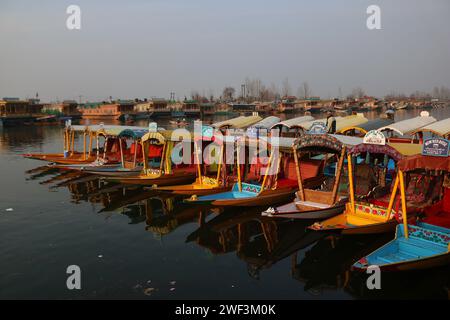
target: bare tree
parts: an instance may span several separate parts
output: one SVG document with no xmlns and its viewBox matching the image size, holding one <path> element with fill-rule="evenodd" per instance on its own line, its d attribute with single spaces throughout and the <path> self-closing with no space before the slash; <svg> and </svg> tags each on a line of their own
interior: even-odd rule
<svg viewBox="0 0 450 320">
<path fill-rule="evenodd" d="M 288 78 L 287 77 L 283 80 L 282 85 L 282 95 L 283 97 L 287 97 L 291 95 L 291 89 Z"/>
<path fill-rule="evenodd" d="M 236 90 L 232 87 L 226 87 L 223 89 L 223 93 L 222 93 L 224 100 L 228 101 L 232 101 L 234 99 L 234 95 Z"/>
<path fill-rule="evenodd" d="M 303 82 L 301 86 L 298 90 L 298 97 L 305 99 L 309 98 L 311 94 L 311 91 L 308 82 Z"/>
<path fill-rule="evenodd" d="M 353 97 L 354 98 L 358 98 L 358 99 L 362 98 L 366 95 L 364 90 L 360 87 L 357 87 L 353 89 L 351 94 Z"/>
</svg>

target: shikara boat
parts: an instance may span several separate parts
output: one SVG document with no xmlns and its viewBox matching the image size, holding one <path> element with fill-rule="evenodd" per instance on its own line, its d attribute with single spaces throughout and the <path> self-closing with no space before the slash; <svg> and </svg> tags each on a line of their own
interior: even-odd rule
<svg viewBox="0 0 450 320">
<path fill-rule="evenodd" d="M 346 116 L 345 117 L 339 116 L 334 117 L 336 124 L 336 132 L 338 132 L 345 128 L 353 126 L 358 126 L 368 122 L 368 119 L 364 117 L 362 113 L 357 113 L 357 114 Z M 327 120 L 328 119 L 325 118 L 313 120 L 300 124 L 300 126 L 305 132 L 309 130 L 314 126 L 318 124 L 327 126 Z"/>
<path fill-rule="evenodd" d="M 62 153 L 52 153 L 54 154 L 45 153 L 23 154 L 24 157 L 32 159 L 46 161 L 51 163 L 60 164 L 75 165 L 73 169 L 77 169 L 77 165 L 83 165 L 92 163 L 101 158 L 110 164 L 119 163 L 120 159 L 120 154 L 116 137 L 123 130 L 130 128 L 140 128 L 138 127 L 130 127 L 115 125 L 101 125 L 88 126 L 84 125 L 67 125 L 64 131 L 64 147 Z M 83 152 L 75 151 L 76 140 L 82 137 L 83 145 Z M 104 143 L 101 147 L 100 138 L 104 138 Z"/>
<path fill-rule="evenodd" d="M 300 116 L 302 117 L 298 117 L 283 121 L 273 124 L 270 129 L 273 130 L 279 130 L 279 135 L 282 136 L 297 136 L 304 132 L 304 127 L 303 129 L 302 124 L 311 122 L 311 121 L 315 119 L 311 116 Z"/>
<path fill-rule="evenodd" d="M 385 133 L 387 137 L 387 141 L 391 143 L 422 143 L 422 139 L 414 137 L 414 133 L 421 128 L 429 125 L 437 121 L 435 118 L 429 115 L 428 111 L 422 111 L 419 116 L 414 118 L 408 119 L 393 123 L 389 125 L 379 128 L 378 131 Z"/>
<path fill-rule="evenodd" d="M 450 212 L 445 208 L 448 204 L 445 192 L 448 186 L 441 178 L 438 185 L 441 191 L 436 193 L 442 197 L 438 202 L 441 206 L 438 212 L 430 212 L 426 210 L 424 219 L 413 224 L 408 224 L 406 191 L 405 187 L 406 183 L 405 175 L 415 172 L 420 172 L 427 175 L 436 175 L 447 178 L 450 171 L 450 158 L 448 154 L 448 140 L 440 139 L 447 149 L 447 156 L 431 156 L 425 149 L 428 145 L 424 144 L 424 153 L 429 155 L 419 155 L 406 158 L 398 163 L 399 173 L 397 180 L 400 189 L 403 212 L 403 223 L 397 226 L 395 239 L 356 262 L 352 268 L 356 270 L 365 270 L 372 265 L 376 265 L 383 271 L 397 271 L 423 269 L 450 264 L 450 228 L 446 227 L 450 217 Z"/>
<path fill-rule="evenodd" d="M 302 162 L 297 168 L 293 162 L 292 150 L 293 138 L 279 138 L 273 137 L 266 140 L 270 146 L 270 155 L 266 167 L 262 163 L 262 158 L 258 155 L 255 161 L 248 161 L 248 163 L 255 162 L 250 167 L 245 178 L 246 182 L 242 182 L 241 167 L 239 160 L 237 165 L 238 171 L 238 182 L 234 184 L 231 191 L 217 194 L 198 197 L 195 195 L 185 201 L 192 203 L 200 203 L 209 204 L 215 206 L 246 206 L 250 207 L 261 206 L 266 206 L 287 201 L 293 197 L 293 194 L 298 186 L 296 171 L 298 167 L 303 173 L 304 185 L 307 187 L 319 186 L 323 181 L 323 177 L 320 173 L 323 166 L 323 161 L 319 160 L 311 160 Z M 239 157 L 241 145 L 238 142 L 237 151 L 237 159 L 241 158 Z"/>
<path fill-rule="evenodd" d="M 416 144 L 386 144 L 383 133 L 371 131 L 364 138 L 365 143 L 348 148 L 347 157 L 349 189 L 350 202 L 347 203 L 343 213 L 322 222 L 317 222 L 308 228 L 317 231 L 339 232 L 343 234 L 366 234 L 390 232 L 394 230 L 400 218 L 399 199 L 397 195 L 398 180 L 393 184 L 393 188 L 389 190 L 389 182 L 395 174 L 393 165 L 406 156 L 420 153 L 421 147 Z M 355 156 L 366 160 L 362 163 L 353 166 Z M 427 203 L 417 203 L 416 211 L 423 209 Z"/>
<path fill-rule="evenodd" d="M 320 190 L 310 189 L 304 189 L 301 170 L 297 170 L 297 177 L 299 190 L 296 194 L 296 199 L 292 202 L 275 208 L 271 207 L 262 213 L 262 215 L 273 217 L 304 219 L 325 219 L 336 215 L 342 212 L 348 199 L 343 193 L 339 194 L 340 179 L 343 168 L 347 147 L 357 145 L 362 143 L 362 139 L 337 135 L 329 135 L 325 133 L 323 134 L 306 134 L 295 140 L 293 147 L 294 156 L 300 165 L 304 159 L 308 159 L 317 154 L 322 155 L 327 158 L 325 165 L 332 162 L 335 166 L 335 172 L 330 184 Z"/>
<path fill-rule="evenodd" d="M 80 162 L 89 163 L 94 161 L 97 157 L 90 150 L 92 147 L 92 142 L 94 138 L 93 132 L 89 130 L 88 126 L 83 126 L 71 125 L 67 124 L 65 128 L 64 133 L 64 143 L 63 152 L 59 153 L 33 153 L 23 154 L 23 157 L 31 159 L 51 162 L 62 163 Z M 83 135 L 84 147 L 83 153 L 75 150 L 75 138 L 80 135 Z M 86 147 L 86 141 L 89 137 L 89 153 Z"/>
<path fill-rule="evenodd" d="M 114 175 L 104 178 L 108 181 L 117 182 L 123 184 L 129 184 L 155 186 L 167 186 L 190 183 L 195 180 L 196 166 L 188 164 L 172 165 L 172 159 L 174 148 L 178 151 L 181 151 L 177 148 L 183 144 L 191 144 L 192 139 L 190 134 L 181 140 L 179 136 L 175 136 L 169 131 L 163 132 L 150 132 L 144 135 L 141 139 L 143 152 L 144 162 L 142 171 L 134 175 L 124 177 L 119 175 Z M 180 142 L 177 146 L 173 146 L 176 142 Z"/>
<path fill-rule="evenodd" d="M 123 132 L 146 132 L 144 128 L 136 127 L 108 126 L 94 126 L 89 128 L 90 134 L 90 139 L 95 138 L 97 142 L 97 147 L 94 153 L 92 152 L 96 157 L 94 161 L 88 163 L 77 161 L 67 160 L 71 164 L 57 163 L 52 163 L 48 166 L 64 170 L 72 170 L 89 172 L 90 170 L 107 169 L 113 170 L 122 166 L 122 164 L 117 162 L 119 161 L 123 162 L 128 161 L 133 158 L 133 154 L 130 154 L 130 149 L 139 150 L 135 148 L 128 148 L 124 139 L 125 135 L 121 136 L 119 135 Z M 104 145 L 102 149 L 98 148 L 100 136 L 104 139 Z M 137 147 L 135 145 L 131 147 Z"/>
<path fill-rule="evenodd" d="M 229 145 L 234 146 L 234 142 L 235 140 L 233 136 L 222 136 L 219 132 L 218 135 L 203 135 L 204 132 L 209 132 L 213 134 L 214 130 L 211 126 L 209 130 L 203 130 L 201 137 L 195 138 L 194 147 L 194 153 L 197 157 L 196 161 L 197 165 L 197 178 L 192 184 L 182 185 L 163 186 L 155 188 L 155 190 L 166 192 L 170 192 L 174 194 L 185 195 L 205 195 L 227 191 L 231 189 L 231 187 L 228 182 L 228 172 L 226 163 L 224 163 L 224 151 L 226 146 Z M 214 152 L 216 157 L 218 161 L 201 161 L 201 156 L 204 151 L 209 151 L 211 156 Z M 216 139 L 214 138 L 221 136 L 220 138 Z M 206 143 L 206 147 L 202 146 Z"/>
<path fill-rule="evenodd" d="M 390 125 L 394 123 L 394 120 L 391 118 L 379 118 L 377 119 L 371 120 L 361 124 L 344 127 L 336 132 L 338 134 L 353 136 L 363 137 L 368 132 L 372 130 L 376 130 L 382 127 L 384 127 Z"/>
<path fill-rule="evenodd" d="M 131 176 L 139 174 L 143 168 L 142 161 L 143 163 L 143 156 L 141 139 L 149 130 L 142 128 L 128 128 L 122 131 L 116 136 L 119 142 L 120 156 L 120 163 L 118 164 L 111 165 L 107 163 L 105 164 L 85 166 L 81 166 L 79 170 L 88 173 L 103 176 Z M 128 147 L 127 141 L 131 140 L 130 146 Z M 148 148 L 152 148 L 151 144 Z"/>
<path fill-rule="evenodd" d="M 446 139 L 450 139 L 450 118 L 446 118 L 448 119 L 441 120 L 430 124 L 424 127 L 419 128 L 412 132 L 412 134 L 422 134 L 422 138 L 427 132 L 433 136 L 441 137 Z"/>
<path fill-rule="evenodd" d="M 241 116 L 227 120 L 219 122 L 213 123 L 211 126 L 214 128 L 219 130 L 223 132 L 224 131 L 228 129 L 245 129 L 256 123 L 261 121 L 263 119 L 259 116 L 257 115 L 253 115 L 251 116 Z"/>
</svg>

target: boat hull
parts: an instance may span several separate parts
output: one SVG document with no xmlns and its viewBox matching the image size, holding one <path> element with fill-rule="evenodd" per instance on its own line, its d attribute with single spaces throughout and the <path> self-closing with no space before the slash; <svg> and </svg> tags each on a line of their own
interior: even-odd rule
<svg viewBox="0 0 450 320">
<path fill-rule="evenodd" d="M 133 177 L 107 177 L 106 180 L 123 184 L 134 185 L 147 185 L 168 186 L 180 184 L 186 184 L 194 181 L 196 177 L 194 173 L 186 172 L 179 172 L 179 173 L 163 175 L 159 176 L 147 176 L 139 174 Z"/>
<path fill-rule="evenodd" d="M 206 195 L 224 192 L 231 190 L 231 187 L 227 186 L 228 187 L 203 188 L 195 187 L 195 186 L 191 184 L 192 185 L 183 185 L 175 186 L 159 187 L 154 189 L 158 191 L 167 192 L 176 195 L 184 195 L 188 196 L 197 195 Z"/>
<path fill-rule="evenodd" d="M 295 190 L 293 189 L 279 189 L 277 190 L 272 190 L 264 191 L 258 195 L 254 197 L 250 197 L 238 199 L 227 199 L 213 200 L 209 203 L 214 206 L 220 206 L 227 207 L 227 206 L 234 207 L 253 207 L 266 206 L 287 201 L 293 197 Z"/>
<path fill-rule="evenodd" d="M 313 210 L 303 211 L 298 210 L 298 209 L 294 202 L 293 202 L 286 205 L 276 208 L 274 212 L 270 212 L 266 211 L 262 213 L 263 216 L 272 217 L 286 218 L 297 219 L 301 219 L 305 220 L 314 219 L 321 220 L 329 218 L 342 213 L 345 208 L 345 204 L 341 204 L 324 209 Z"/>
</svg>

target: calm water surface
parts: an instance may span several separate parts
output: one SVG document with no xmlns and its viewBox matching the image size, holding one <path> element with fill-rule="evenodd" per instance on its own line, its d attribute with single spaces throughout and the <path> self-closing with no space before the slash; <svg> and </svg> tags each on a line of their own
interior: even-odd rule
<svg viewBox="0 0 450 320">
<path fill-rule="evenodd" d="M 261 218 L 259 210 L 234 209 L 228 210 L 182 205 L 182 199 L 168 198 L 140 188 L 115 188 L 92 177 L 49 170 L 43 162 L 24 159 L 19 154 L 33 152 L 62 152 L 62 129 L 56 126 L 35 127 L 0 128 L 0 166 L 1 170 L 0 215 L 0 298 L 78 299 L 83 298 L 190 299 L 332 299 L 385 298 L 449 298 L 449 269 L 445 268 L 424 272 L 416 272 L 382 276 L 382 290 L 372 291 L 365 289 L 366 276 L 348 272 L 349 268 L 355 260 L 390 240 L 394 235 L 354 237 L 319 236 L 305 231 L 306 223 Z M 80 266 L 82 273 L 82 290 L 69 291 L 66 287 L 66 267 L 74 264 Z M 448 109 L 431 110 L 432 115 L 440 119 L 450 116 Z M 415 116 L 420 112 L 406 110 L 396 114 L 397 120 Z M 378 114 L 368 114 L 369 119 Z"/>
</svg>

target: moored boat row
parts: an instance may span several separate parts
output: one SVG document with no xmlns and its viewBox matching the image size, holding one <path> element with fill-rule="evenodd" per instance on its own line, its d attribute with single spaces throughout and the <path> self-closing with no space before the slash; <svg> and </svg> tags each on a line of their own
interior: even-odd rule
<svg viewBox="0 0 450 320">
<path fill-rule="evenodd" d="M 50 162 L 49 166 L 56 169 L 77 171 L 102 177 L 106 181 L 127 185 L 141 185 L 153 192 L 186 196 L 185 204 L 224 207 L 265 207 L 261 214 L 267 219 L 278 218 L 310 220 L 309 233 L 338 233 L 345 235 L 387 233 L 397 230 L 397 235 L 392 244 L 356 262 L 353 268 L 361 270 L 375 264 L 386 270 L 401 270 L 431 267 L 448 263 L 450 225 L 449 158 L 449 119 L 439 121 L 423 112 L 419 117 L 395 123 L 392 119 L 379 119 L 371 121 L 358 114 L 345 117 L 329 117 L 317 120 L 309 116 L 283 121 L 276 117 L 262 118 L 258 116 L 239 117 L 207 126 L 200 126 L 200 132 L 190 132 L 185 129 L 170 131 L 153 124 L 148 127 L 96 125 L 76 126 L 68 124 L 64 131 L 63 153 L 23 155 L 29 158 Z M 82 141 L 82 151 L 77 150 L 78 143 Z"/>
</svg>

